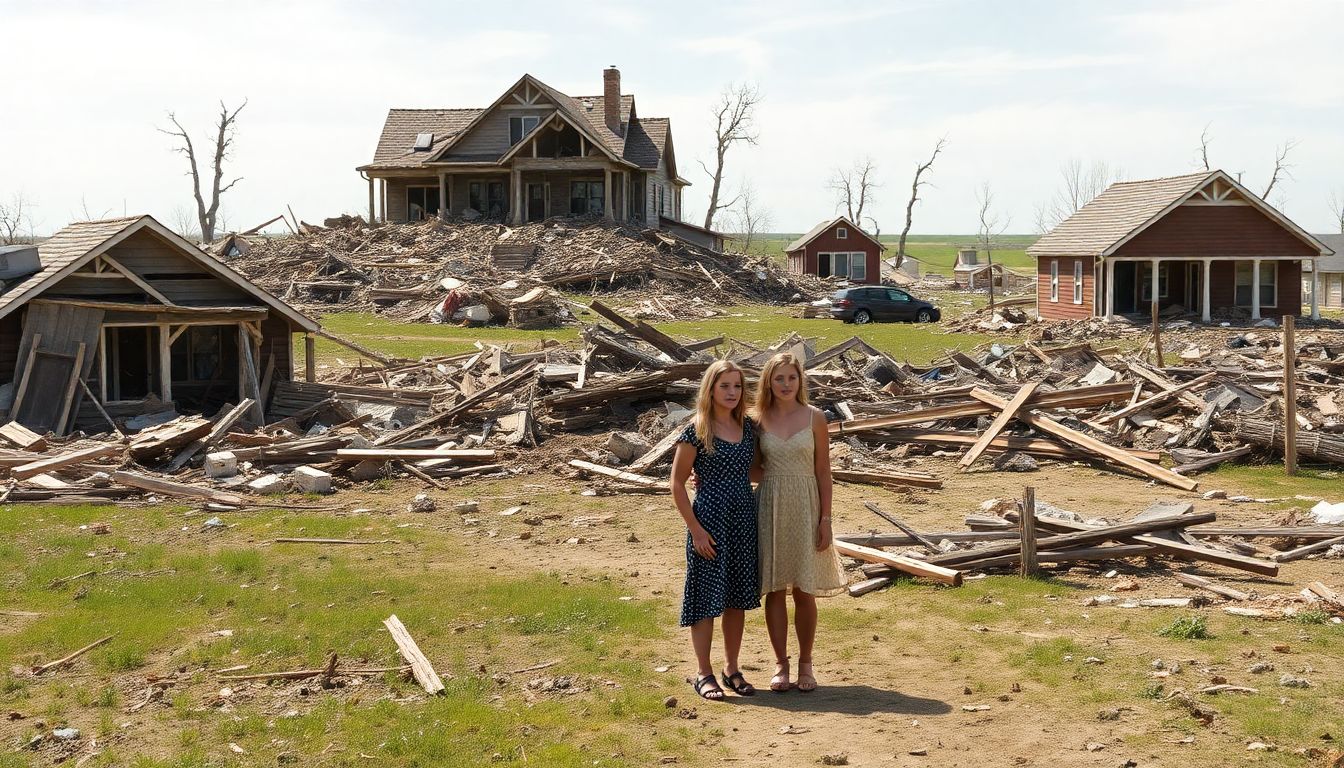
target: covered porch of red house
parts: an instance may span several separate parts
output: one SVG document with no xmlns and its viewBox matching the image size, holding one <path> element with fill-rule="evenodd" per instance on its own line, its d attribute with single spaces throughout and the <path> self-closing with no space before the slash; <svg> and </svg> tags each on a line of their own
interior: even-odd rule
<svg viewBox="0 0 1344 768">
<path fill-rule="evenodd" d="M 1302 306 L 1302 259 L 1297 257 L 1229 258 L 1129 257 L 1111 256 L 1104 259 L 1097 282 L 1101 296 L 1097 305 L 1108 320 L 1118 315 L 1149 316 L 1155 303 L 1159 311 L 1178 305 L 1191 312 L 1198 312 L 1203 322 L 1211 322 L 1216 311 L 1236 308 L 1248 312 L 1251 320 L 1300 314 Z M 1318 282 L 1314 275 L 1310 291 L 1311 317 L 1319 320 Z"/>
</svg>

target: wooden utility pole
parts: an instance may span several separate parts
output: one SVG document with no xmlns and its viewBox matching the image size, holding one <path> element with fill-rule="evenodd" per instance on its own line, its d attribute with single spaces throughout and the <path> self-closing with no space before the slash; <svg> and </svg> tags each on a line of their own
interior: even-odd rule
<svg viewBox="0 0 1344 768">
<path fill-rule="evenodd" d="M 1023 508 L 1019 521 L 1021 544 L 1020 575 L 1024 577 L 1031 577 L 1037 575 L 1038 571 L 1036 540 L 1036 527 L 1034 487 L 1026 487 L 1024 491 Z"/>
<path fill-rule="evenodd" d="M 1295 338 L 1294 317 L 1286 313 L 1283 317 L 1283 348 L 1284 366 L 1283 397 L 1285 426 L 1284 445 L 1285 468 L 1288 475 L 1295 475 L 1297 470 L 1297 453 L 1296 448 L 1297 414 L 1295 374 Z"/>
<path fill-rule="evenodd" d="M 1160 369 L 1164 364 L 1163 352 L 1160 334 L 1159 311 L 1158 303 L 1155 299 L 1151 304 L 1152 328 L 1153 341 L 1155 349 L 1156 361 L 1156 367 Z"/>
</svg>

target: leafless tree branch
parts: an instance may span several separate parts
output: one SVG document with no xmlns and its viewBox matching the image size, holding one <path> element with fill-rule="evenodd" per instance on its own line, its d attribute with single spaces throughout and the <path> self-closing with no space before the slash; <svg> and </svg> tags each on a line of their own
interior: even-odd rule
<svg viewBox="0 0 1344 768">
<path fill-rule="evenodd" d="M 993 209 L 993 193 L 989 181 L 984 181 L 976 194 L 978 209 L 979 229 L 978 234 L 979 248 L 985 252 L 987 264 L 989 268 L 988 289 L 989 306 L 993 307 L 995 302 L 992 252 L 997 242 L 997 238 L 1003 234 L 1009 225 L 1011 218 L 1005 218 Z"/>
<path fill-rule="evenodd" d="M 232 146 L 236 130 L 236 122 L 238 115 L 248 102 L 245 98 L 238 107 L 231 110 L 221 100 L 209 170 L 212 174 L 209 190 L 209 204 L 202 190 L 201 168 L 192 140 L 173 112 L 167 113 L 173 129 L 158 128 L 159 132 L 177 139 L 181 143 L 173 150 L 187 156 L 201 239 L 207 242 L 213 241 L 218 221 L 221 195 L 228 191 L 243 178 L 237 178 L 226 185 L 222 184 L 224 163 Z"/>
<path fill-rule="evenodd" d="M 743 253 L 752 253 L 752 247 L 760 244 L 759 236 L 768 230 L 772 222 L 770 210 L 759 203 L 754 187 L 748 182 L 744 182 L 738 195 L 733 218 L 733 225 L 742 244 Z"/>
<path fill-rule="evenodd" d="M 1074 214 L 1113 183 L 1123 178 L 1123 171 L 1101 161 L 1095 161 L 1086 167 L 1080 159 L 1071 159 L 1060 167 L 1061 185 L 1049 202 L 1037 206 L 1035 214 L 1036 226 L 1040 233 L 1047 232 Z"/>
<path fill-rule="evenodd" d="M 1275 162 L 1271 177 L 1261 197 L 1266 200 L 1281 178 L 1292 178 L 1290 169 L 1293 165 L 1285 161 L 1298 142 L 1290 139 L 1280 146 L 1276 147 Z"/>
<path fill-rule="evenodd" d="M 1211 169 L 1208 152 L 1208 147 L 1212 140 L 1209 131 L 1211 122 L 1204 127 L 1200 137 L 1200 160 L 1203 166 L 1203 170 L 1210 171 Z"/>
<path fill-rule="evenodd" d="M 849 169 L 836 169 L 828 186 L 836 193 L 836 209 L 844 208 L 848 219 L 857 225 L 861 225 L 865 208 L 874 203 L 876 189 L 881 186 L 876 180 L 876 163 L 870 158 L 866 158 Z"/>
<path fill-rule="evenodd" d="M 1344 234 L 1344 202 L 1337 192 L 1332 191 L 1329 196 L 1329 205 L 1332 217 L 1336 220 L 1340 234 Z"/>
<path fill-rule="evenodd" d="M 923 175 L 930 170 L 935 160 L 948 143 L 945 136 L 938 140 L 933 151 L 928 160 L 921 164 L 917 164 L 912 183 L 910 196 L 907 203 L 906 210 L 905 224 L 898 240 L 895 268 L 900 269 L 906 256 L 905 249 L 907 238 L 913 222 L 913 210 L 919 199 L 920 186 L 927 185 L 927 180 L 923 179 Z"/>
<path fill-rule="evenodd" d="M 714 108 L 716 145 L 715 156 L 716 165 L 712 172 L 700 161 L 701 166 L 712 181 L 709 201 L 704 223 L 705 229 L 712 229 L 717 212 L 729 206 L 719 202 L 726 156 L 732 146 L 739 143 L 755 145 L 759 138 L 755 122 L 755 109 L 762 99 L 761 93 L 753 83 L 743 83 L 739 85 L 730 84 L 723 89 Z"/>
<path fill-rule="evenodd" d="M 32 202 L 23 192 L 14 192 L 8 202 L 0 203 L 0 245 L 9 245 L 32 241 L 34 228 L 31 211 Z M 26 228 L 27 234 L 23 234 Z"/>
</svg>

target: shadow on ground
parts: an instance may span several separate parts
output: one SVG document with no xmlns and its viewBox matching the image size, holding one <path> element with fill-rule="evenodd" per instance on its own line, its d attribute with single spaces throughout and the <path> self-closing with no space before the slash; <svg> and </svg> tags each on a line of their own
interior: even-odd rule
<svg viewBox="0 0 1344 768">
<path fill-rule="evenodd" d="M 922 715 L 944 714 L 951 711 L 952 707 L 943 701 L 884 690 L 865 685 L 828 685 L 806 694 L 795 690 L 783 693 L 761 690 L 755 696 L 743 697 L 729 694 L 726 703 L 739 705 L 800 712 L 825 712 L 854 715 L 867 715 L 880 713 Z"/>
</svg>

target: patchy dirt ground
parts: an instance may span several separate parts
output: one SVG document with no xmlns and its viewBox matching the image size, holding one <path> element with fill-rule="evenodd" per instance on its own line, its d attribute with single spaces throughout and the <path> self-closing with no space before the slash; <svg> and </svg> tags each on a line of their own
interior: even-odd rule
<svg viewBox="0 0 1344 768">
<path fill-rule="evenodd" d="M 543 707 L 579 740 L 592 743 L 592 764 L 782 765 L 1095 766 L 1138 765 L 1318 764 L 1344 730 L 1344 677 L 1339 627 L 1245 620 L 1202 608 L 1214 639 L 1186 642 L 1158 636 L 1157 630 L 1190 612 L 1083 606 L 1086 597 L 1110 591 L 1109 565 L 1082 565 L 1037 581 L 995 576 L 951 589 L 907 582 L 857 599 L 843 596 L 823 601 L 816 659 L 820 690 L 702 702 L 686 683 L 694 664 L 686 633 L 675 626 L 683 575 L 683 528 L 666 495 L 582 496 L 589 483 L 556 473 L 472 483 L 429 493 L 440 505 L 432 515 L 407 513 L 404 506 L 419 489 L 410 484 L 341 493 L 341 512 L 289 512 L 341 521 L 340 536 L 389 540 L 356 553 L 317 548 L 298 567 L 319 575 L 346 556 L 395 578 L 443 586 L 442 603 L 454 604 L 451 585 L 464 578 L 614 584 L 620 600 L 649 608 L 662 627 L 653 634 L 597 640 L 624 647 L 606 650 L 631 670 L 613 681 L 588 678 L 580 695 L 549 698 L 528 687 L 532 679 L 572 672 L 573 657 L 541 672 L 509 674 L 554 659 L 562 636 L 543 632 L 519 642 L 478 628 L 469 605 L 421 622 L 436 621 L 426 652 L 461 682 L 493 689 L 497 706 Z M 166 674 L 192 651 L 174 646 L 113 677 L 122 694 L 114 720 L 135 723 L 112 738 L 124 751 L 162 755 L 167 766 L 189 750 L 167 708 L 193 705 L 206 733 L 228 733 L 229 712 L 255 708 L 272 721 L 270 765 L 277 759 L 317 765 L 401 764 L 339 729 L 348 712 L 398 702 L 408 717 L 425 707 L 415 686 L 371 680 L 360 689 L 298 692 L 309 685 L 238 687 L 253 699 L 211 709 L 220 683 L 198 673 L 186 678 L 161 702 L 131 716 L 123 711 L 145 694 L 147 674 Z M 1199 498 L 1208 487 L 1257 493 L 1209 475 L 1197 493 L 1183 493 L 1086 466 L 1049 464 L 1037 473 L 956 472 L 952 460 L 920 459 L 915 466 L 946 478 L 944 490 L 900 495 L 861 486 L 836 486 L 836 531 L 891 530 L 860 503 L 871 499 L 923 531 L 963 530 L 963 517 L 991 497 L 1017 498 L 1029 483 L 1040 500 L 1089 516 L 1126 519 L 1157 500 L 1195 500 L 1197 509 L 1217 511 L 1221 523 L 1271 524 L 1300 502 L 1244 503 Z M 142 535 L 146 545 L 183 549 L 274 548 L 273 535 L 330 535 L 338 529 L 245 520 L 237 528 L 212 537 L 170 515 Z M 1341 560 L 1310 560 L 1285 565 L 1280 579 L 1264 579 L 1209 566 L 1198 571 L 1241 589 L 1289 595 L 1314 578 L 1339 587 L 1344 580 Z M 639 718 L 606 712 L 603 727 L 635 732 L 636 752 L 605 749 L 581 725 L 598 716 L 592 707 L 632 689 L 655 700 L 672 695 L 678 706 Z M 29 719 L 0 725 L 6 744 L 15 745 L 35 717 L 66 710 L 57 701 L 99 681 L 77 667 L 60 676 L 62 687 L 39 688 L 13 707 Z M 750 680 L 765 687 L 773 661 L 759 611 L 750 616 L 742 662 Z M 1203 727 L 1169 695 L 1195 691 L 1221 676 L 1262 693 L 1195 697 L 1218 714 Z M 1136 596 L 1188 596 L 1165 568 L 1136 561 L 1118 570 L 1140 583 Z M 238 756 L 214 736 L 201 748 L 205 765 L 259 764 L 255 747 Z M 274 736 L 274 721 L 292 710 L 318 731 L 317 741 Z M 372 666 L 388 656 L 384 638 L 353 642 L 345 655 Z M 463 745 L 455 766 L 491 763 L 488 727 L 477 745 Z M 1284 672 L 1312 680 L 1310 691 L 1279 687 Z M 1256 660 L 1277 665 L 1272 674 L 1249 673 Z M 288 652 L 318 654 L 297 636 Z M 476 500 L 477 510 L 455 515 L 451 505 Z M 48 749 L 33 758 L 54 764 L 62 754 Z M 1251 742 L 1271 743 L 1278 751 L 1247 751 Z M 0 625 L 16 632 L 23 620 L 10 617 Z M 333 621 L 357 621 L 350 611 L 332 614 Z M 204 620 L 196 637 L 220 628 Z M 399 614 L 412 607 L 389 594 Z M 495 761 L 523 761 L 504 752 Z M 143 510 L 118 510 L 122 520 Z M 336 591 L 328 610 L 346 598 Z"/>
</svg>

